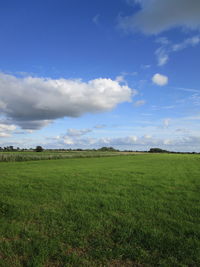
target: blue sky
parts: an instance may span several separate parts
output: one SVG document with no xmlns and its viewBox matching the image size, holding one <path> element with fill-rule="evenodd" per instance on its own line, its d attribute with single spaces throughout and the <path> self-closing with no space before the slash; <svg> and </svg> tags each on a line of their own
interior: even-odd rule
<svg viewBox="0 0 200 267">
<path fill-rule="evenodd" d="M 22 147 L 34 147 L 39 144 L 46 148 L 97 148 L 103 146 L 112 146 L 120 149 L 147 150 L 152 147 L 159 147 L 176 151 L 200 151 L 200 11 L 200 4 L 199 0 L 95 0 L 69 0 L 21 1 L 1 1 L 0 18 L 0 32 L 1 36 L 0 49 L 0 146 L 12 145 Z"/>
</svg>

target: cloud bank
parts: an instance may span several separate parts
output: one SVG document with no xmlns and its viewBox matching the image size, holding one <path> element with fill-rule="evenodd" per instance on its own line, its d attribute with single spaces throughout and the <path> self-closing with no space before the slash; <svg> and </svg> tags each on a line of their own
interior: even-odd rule
<svg viewBox="0 0 200 267">
<path fill-rule="evenodd" d="M 195 136 L 191 135 L 185 136 L 185 135 L 177 137 L 176 135 L 170 138 L 164 137 L 158 137 L 147 134 L 142 136 L 131 135 L 122 137 L 104 137 L 100 138 L 86 137 L 80 136 L 78 137 L 74 136 L 74 137 L 66 135 L 58 137 L 56 140 L 58 147 L 75 148 L 98 148 L 104 146 L 112 146 L 119 149 L 138 150 L 148 150 L 152 147 L 158 147 L 172 151 L 199 151 L 200 147 L 200 135 Z M 169 126 L 169 122 L 166 121 Z M 55 147 L 55 142 L 54 145 Z"/>
<path fill-rule="evenodd" d="M 39 129 L 48 124 L 54 119 L 66 117 L 78 117 L 86 113 L 91 113 L 104 112 L 113 109 L 118 104 L 127 101 L 131 101 L 131 97 L 135 95 L 137 91 L 128 87 L 127 85 L 121 85 L 119 81 L 104 78 L 100 78 L 84 82 L 81 80 L 57 79 L 28 77 L 22 78 L 18 78 L 12 75 L 0 73 L 0 115 L 6 117 L 10 122 L 15 124 L 24 129 Z"/>
<path fill-rule="evenodd" d="M 132 31 L 139 30 L 146 34 L 158 34 L 163 31 L 176 27 L 183 27 L 191 29 L 200 29 L 200 0 L 142 0 L 138 1 L 138 0 L 134 3 L 140 5 L 140 9 L 137 13 L 130 16 L 124 17 L 120 19 L 120 27 L 126 30 Z"/>
</svg>

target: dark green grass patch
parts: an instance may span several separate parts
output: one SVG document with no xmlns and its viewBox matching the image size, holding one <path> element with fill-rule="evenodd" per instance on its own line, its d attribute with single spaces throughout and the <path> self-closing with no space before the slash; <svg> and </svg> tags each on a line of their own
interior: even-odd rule
<svg viewBox="0 0 200 267">
<path fill-rule="evenodd" d="M 99 157 L 118 156 L 116 155 L 127 154 L 123 152 L 97 151 L 46 151 L 42 152 L 24 151 L 19 152 L 15 151 L 17 152 L 0 152 L 0 162 L 14 162 L 29 161 L 34 160 L 32 161 L 41 160 L 64 159 L 69 158 L 84 158 Z"/>
<path fill-rule="evenodd" d="M 0 163 L 0 266 L 200 266 L 200 157 L 196 155 L 147 155 L 124 156 L 101 158 L 64 159 L 59 160 Z"/>
</svg>

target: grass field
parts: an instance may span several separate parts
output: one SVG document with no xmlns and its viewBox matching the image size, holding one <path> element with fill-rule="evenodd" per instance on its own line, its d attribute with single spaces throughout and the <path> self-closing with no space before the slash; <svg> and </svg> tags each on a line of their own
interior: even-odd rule
<svg viewBox="0 0 200 267">
<path fill-rule="evenodd" d="M 83 158 L 19 162 L 0 162 L 0 266 L 132 266 L 200 266 L 200 155 L 145 154 L 113 157 Z"/>
</svg>

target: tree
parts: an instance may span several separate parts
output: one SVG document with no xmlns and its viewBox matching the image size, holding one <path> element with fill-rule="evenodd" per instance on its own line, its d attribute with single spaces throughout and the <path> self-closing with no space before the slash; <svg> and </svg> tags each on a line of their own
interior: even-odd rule
<svg viewBox="0 0 200 267">
<path fill-rule="evenodd" d="M 169 151 L 165 150 L 158 148 L 152 148 L 148 151 L 151 153 L 169 153 L 167 152 Z"/>
<path fill-rule="evenodd" d="M 35 151 L 38 152 L 42 152 L 43 150 L 42 146 L 36 146 Z"/>
</svg>

